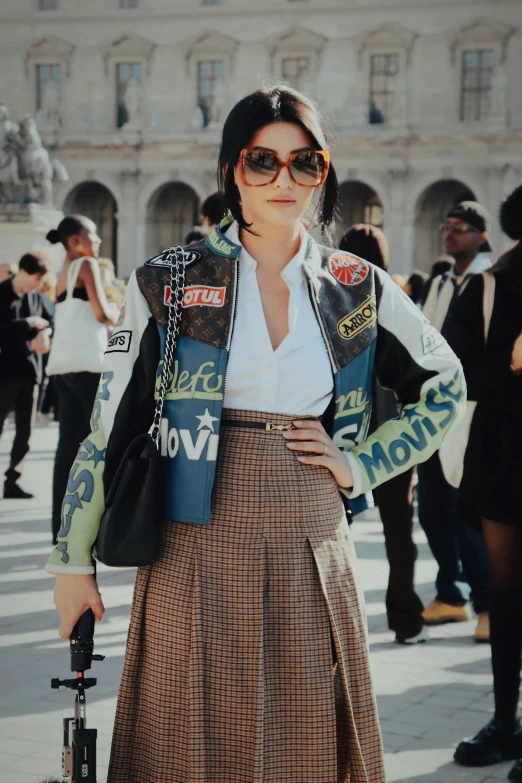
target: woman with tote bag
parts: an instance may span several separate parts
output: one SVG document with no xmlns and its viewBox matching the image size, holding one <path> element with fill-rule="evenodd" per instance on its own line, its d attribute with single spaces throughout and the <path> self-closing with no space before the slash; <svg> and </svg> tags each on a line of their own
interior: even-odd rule
<svg viewBox="0 0 522 783">
<path fill-rule="evenodd" d="M 71 215 L 64 218 L 56 229 L 51 230 L 46 237 L 53 244 L 61 242 L 67 251 L 66 260 L 57 280 L 57 296 L 54 337 L 46 373 L 53 376 L 59 412 L 59 438 L 54 466 L 52 526 L 54 543 L 60 524 L 61 505 L 67 486 L 68 475 L 81 443 L 90 432 L 90 419 L 102 366 L 104 352 L 107 342 L 107 326 L 114 325 L 116 318 L 108 306 L 97 261 L 101 242 L 94 223 L 84 216 Z"/>
</svg>

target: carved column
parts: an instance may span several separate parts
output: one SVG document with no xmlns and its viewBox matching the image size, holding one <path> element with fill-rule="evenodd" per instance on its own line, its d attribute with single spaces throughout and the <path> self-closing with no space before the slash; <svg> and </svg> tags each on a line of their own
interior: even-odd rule
<svg viewBox="0 0 522 783">
<path fill-rule="evenodd" d="M 405 214 L 406 194 L 410 173 L 407 165 L 401 163 L 390 167 L 387 173 L 387 186 L 389 207 L 384 216 L 384 226 L 389 248 L 389 261 L 390 273 L 400 273 L 408 277 L 415 265 L 412 258 L 413 248 L 413 218 Z"/>
<path fill-rule="evenodd" d="M 128 278 L 135 267 L 145 262 L 145 215 L 138 214 L 138 198 L 142 177 L 141 171 L 137 166 L 121 171 L 120 176 L 122 197 L 118 207 L 118 276 Z"/>
</svg>

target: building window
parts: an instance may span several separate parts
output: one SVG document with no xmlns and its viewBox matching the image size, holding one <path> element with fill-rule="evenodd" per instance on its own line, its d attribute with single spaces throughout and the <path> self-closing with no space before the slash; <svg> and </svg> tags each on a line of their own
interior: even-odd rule
<svg viewBox="0 0 522 783">
<path fill-rule="evenodd" d="M 221 0 L 202 0 L 202 2 L 204 5 L 221 4 Z"/>
<path fill-rule="evenodd" d="M 57 8 L 57 0 L 39 0 L 39 10 L 56 10 Z"/>
<path fill-rule="evenodd" d="M 54 111 L 59 117 L 60 113 L 61 93 L 61 80 L 62 72 L 60 64 L 45 64 L 36 66 L 37 85 L 36 94 L 36 111 L 46 115 Z"/>
<path fill-rule="evenodd" d="M 369 120 L 370 124 L 379 124 L 388 122 L 393 118 L 395 91 L 395 80 L 398 74 L 399 62 L 399 56 L 395 54 L 381 55 L 372 55 L 370 59 L 370 93 Z"/>
<path fill-rule="evenodd" d="M 213 118 L 213 108 L 217 85 L 224 79 L 225 71 L 225 65 L 224 61 L 216 60 L 210 61 L 198 61 L 198 82 L 197 86 L 198 92 L 198 104 L 203 114 L 203 124 L 205 128 L 210 123 Z"/>
<path fill-rule="evenodd" d="M 490 50 L 479 50 L 475 51 L 465 51 L 462 55 L 462 72 L 461 95 L 460 120 L 466 122 L 483 120 L 487 118 L 489 113 L 491 88 L 494 68 L 494 52 Z"/>
<path fill-rule="evenodd" d="M 116 97 L 117 101 L 117 115 L 116 119 L 117 127 L 120 128 L 129 123 L 135 122 L 140 111 L 141 69 L 141 63 L 118 63 L 116 67 L 117 91 Z"/>
<path fill-rule="evenodd" d="M 282 78 L 297 90 L 301 90 L 303 86 L 303 82 L 309 72 L 310 64 L 310 58 L 303 56 L 299 57 L 283 58 L 281 64 Z"/>
<path fill-rule="evenodd" d="M 120 7 L 123 8 L 137 8 L 138 6 L 138 0 L 120 0 Z"/>
</svg>

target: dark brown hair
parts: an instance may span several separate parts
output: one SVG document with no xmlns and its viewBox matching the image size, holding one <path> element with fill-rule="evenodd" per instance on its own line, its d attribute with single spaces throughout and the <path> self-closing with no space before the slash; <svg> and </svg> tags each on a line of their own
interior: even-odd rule
<svg viewBox="0 0 522 783">
<path fill-rule="evenodd" d="M 329 146 L 326 131 L 320 115 L 314 104 L 301 93 L 286 85 L 278 85 L 259 89 L 239 101 L 230 112 L 224 124 L 218 163 L 218 184 L 225 197 L 225 204 L 241 228 L 248 230 L 249 226 L 244 219 L 241 206 L 239 192 L 234 180 L 234 170 L 242 150 L 248 147 L 254 135 L 265 126 L 278 122 L 292 123 L 302 128 L 310 139 L 313 148 L 328 150 Z M 334 168 L 330 166 L 317 209 L 319 223 L 323 234 L 332 221 L 339 194 L 337 178 Z"/>
<path fill-rule="evenodd" d="M 42 254 L 35 252 L 24 253 L 19 262 L 19 269 L 24 271 L 30 275 L 37 275 L 35 274 L 43 275 L 50 271 L 50 265 L 47 259 Z"/>
<path fill-rule="evenodd" d="M 520 240 L 522 237 L 522 185 L 519 185 L 502 203 L 500 209 L 500 224 L 503 231 L 513 240 Z"/>
<path fill-rule="evenodd" d="M 62 243 L 66 250 L 68 249 L 67 244 L 68 239 L 72 236 L 80 234 L 86 227 L 87 218 L 82 215 L 68 215 L 62 219 L 57 228 L 50 230 L 46 236 L 46 239 L 52 244 Z"/>
<path fill-rule="evenodd" d="M 218 191 L 208 196 L 203 203 L 201 208 L 201 212 L 204 218 L 207 218 L 210 224 L 214 225 L 219 224 L 227 212 L 227 208 L 224 194 Z"/>
<path fill-rule="evenodd" d="M 376 266 L 386 271 L 388 270 L 388 251 L 386 239 L 383 231 L 379 228 L 370 224 L 357 224 L 352 226 L 342 238 L 339 246 L 340 250 L 352 253 L 366 260 Z"/>
</svg>

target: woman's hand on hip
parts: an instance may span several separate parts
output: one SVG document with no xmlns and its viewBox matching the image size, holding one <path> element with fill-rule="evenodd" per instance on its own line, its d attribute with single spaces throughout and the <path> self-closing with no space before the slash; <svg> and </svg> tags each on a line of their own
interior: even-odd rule
<svg viewBox="0 0 522 783">
<path fill-rule="evenodd" d="M 338 485 L 346 489 L 351 489 L 353 485 L 352 471 L 344 453 L 338 448 L 326 432 L 319 420 L 298 420 L 294 422 L 296 429 L 283 431 L 283 436 L 287 442 L 288 449 L 311 453 L 307 455 L 296 455 L 298 460 L 305 464 L 325 466 L 331 471 Z"/>
<path fill-rule="evenodd" d="M 54 596 L 54 603 L 62 621 L 58 634 L 64 639 L 69 639 L 75 624 L 83 613 L 88 609 L 92 609 L 96 621 L 100 622 L 104 612 L 104 607 L 95 578 L 92 574 L 62 574 L 57 574 Z"/>
</svg>

